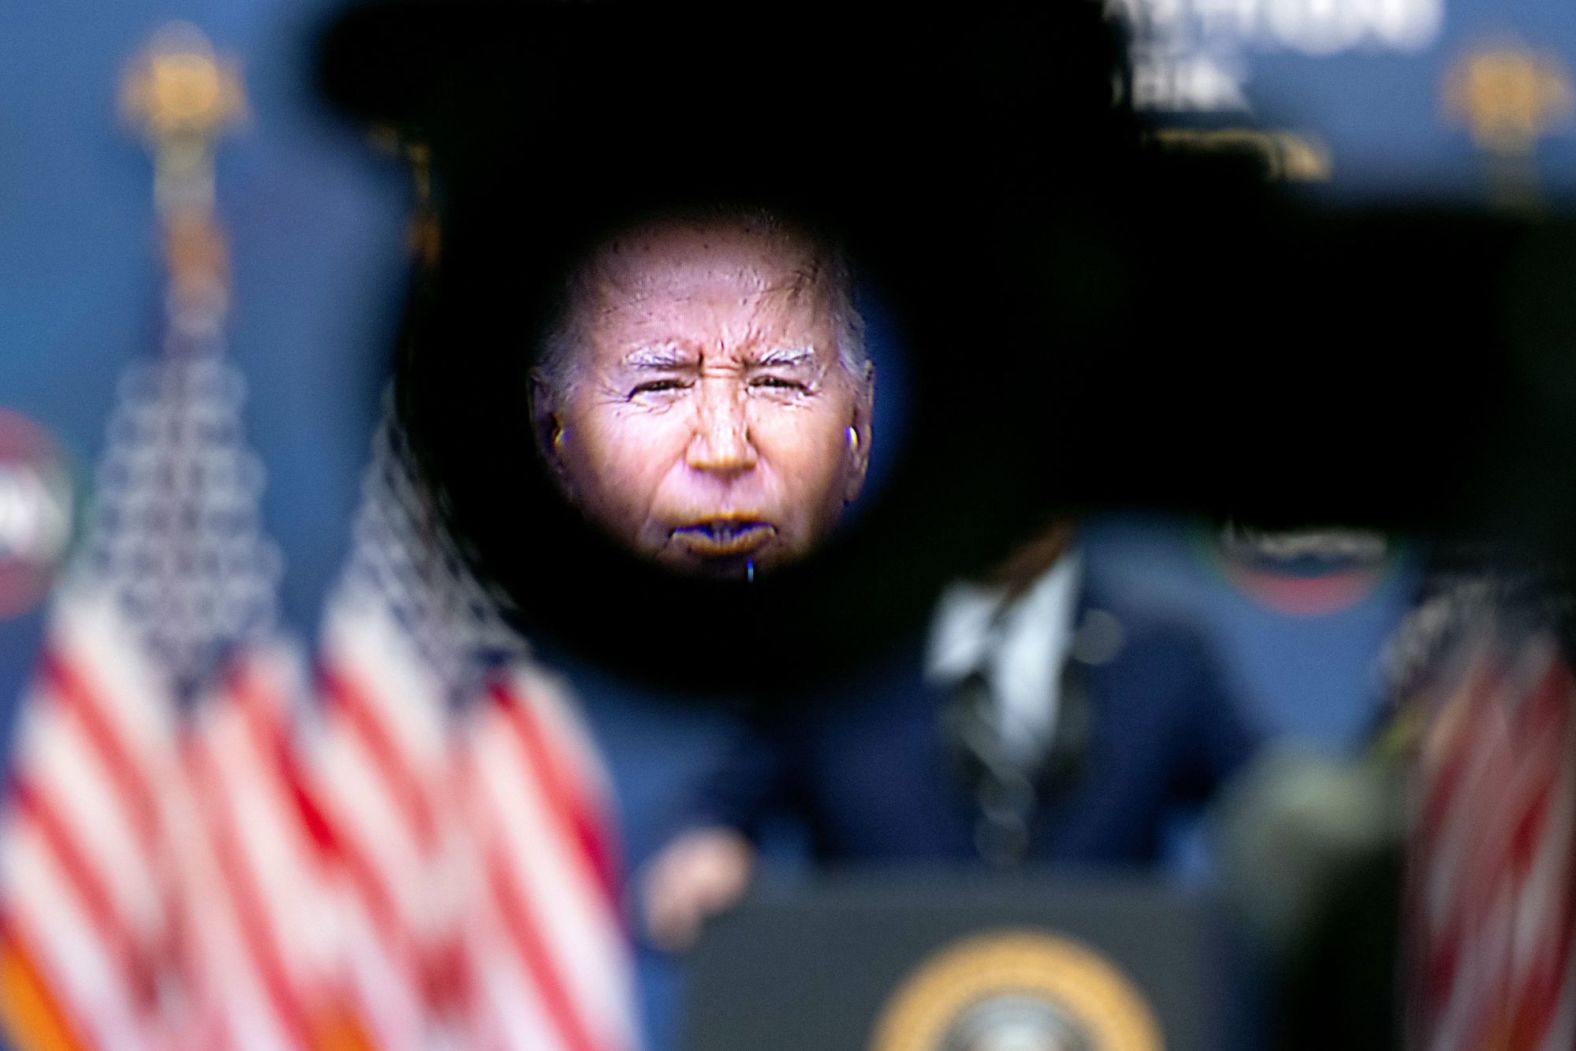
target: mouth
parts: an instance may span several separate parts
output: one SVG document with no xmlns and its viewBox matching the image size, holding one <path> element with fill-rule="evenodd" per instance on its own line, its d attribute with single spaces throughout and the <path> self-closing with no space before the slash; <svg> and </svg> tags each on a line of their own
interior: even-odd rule
<svg viewBox="0 0 1576 1051">
<path fill-rule="evenodd" d="M 776 528 L 764 521 L 720 518 L 694 522 L 673 530 L 672 535 L 690 554 L 705 558 L 735 558 L 751 554 L 770 542 L 776 535 Z"/>
</svg>

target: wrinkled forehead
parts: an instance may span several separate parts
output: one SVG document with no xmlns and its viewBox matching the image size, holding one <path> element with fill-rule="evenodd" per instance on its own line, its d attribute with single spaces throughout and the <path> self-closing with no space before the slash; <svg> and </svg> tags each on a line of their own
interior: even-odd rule
<svg viewBox="0 0 1576 1051">
<path fill-rule="evenodd" d="M 637 228 L 608 241 L 593 254 L 574 287 L 574 304 L 586 321 L 606 321 L 694 307 L 698 312 L 724 305 L 775 312 L 820 313 L 831 303 L 825 254 L 809 239 L 764 222 L 740 220 L 699 223 L 670 222 Z"/>
</svg>

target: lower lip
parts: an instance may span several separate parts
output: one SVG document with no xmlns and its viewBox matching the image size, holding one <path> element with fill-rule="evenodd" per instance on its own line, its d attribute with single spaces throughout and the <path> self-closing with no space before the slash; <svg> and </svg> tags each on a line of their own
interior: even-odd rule
<svg viewBox="0 0 1576 1051">
<path fill-rule="evenodd" d="M 775 528 L 765 524 L 752 524 L 720 534 L 715 534 L 703 527 L 687 527 L 674 531 L 673 537 L 682 543 L 690 554 L 706 558 L 724 558 L 746 556 L 764 546 L 775 534 Z"/>
</svg>

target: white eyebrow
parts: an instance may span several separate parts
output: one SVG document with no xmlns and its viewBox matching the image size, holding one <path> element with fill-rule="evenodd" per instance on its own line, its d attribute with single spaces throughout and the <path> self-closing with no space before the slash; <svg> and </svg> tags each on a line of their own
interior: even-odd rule
<svg viewBox="0 0 1576 1051">
<path fill-rule="evenodd" d="M 810 347 L 792 347 L 790 348 L 775 348 L 764 353 L 755 363 L 758 367 L 792 367 L 804 364 L 813 360 L 816 352 Z"/>
<path fill-rule="evenodd" d="M 659 345 L 637 349 L 624 358 L 623 364 L 627 367 L 644 370 L 669 370 L 683 367 L 692 363 L 686 357 L 681 349 L 670 345 Z"/>
</svg>

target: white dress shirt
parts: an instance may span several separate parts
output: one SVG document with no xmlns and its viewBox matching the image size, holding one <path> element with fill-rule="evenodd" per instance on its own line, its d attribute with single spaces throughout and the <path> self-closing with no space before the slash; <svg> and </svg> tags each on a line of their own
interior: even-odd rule
<svg viewBox="0 0 1576 1051">
<path fill-rule="evenodd" d="M 1059 702 L 1060 675 L 1074 638 L 1074 622 L 1082 573 L 1081 559 L 1076 549 L 1065 554 L 1011 605 L 1003 608 L 1006 589 L 954 582 L 943 592 L 934 615 L 926 655 L 926 679 L 943 686 L 954 685 L 977 670 L 990 683 L 999 738 L 1009 760 L 1026 765 L 1045 753 L 1054 729 Z"/>
</svg>

